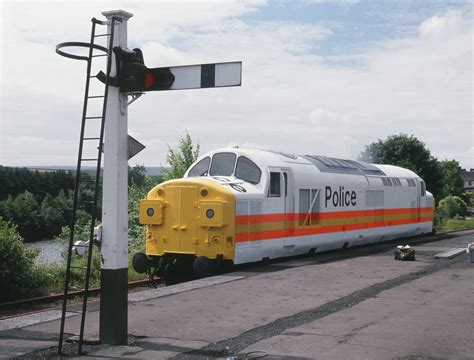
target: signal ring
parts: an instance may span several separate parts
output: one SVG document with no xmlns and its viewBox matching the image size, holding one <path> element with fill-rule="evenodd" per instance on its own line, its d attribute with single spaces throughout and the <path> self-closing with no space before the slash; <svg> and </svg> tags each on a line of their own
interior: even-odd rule
<svg viewBox="0 0 474 360">
<path fill-rule="evenodd" d="M 63 42 L 65 43 L 61 43 L 56 46 L 56 53 L 60 55 L 71 59 L 89 61 L 89 57 L 87 56 L 82 56 L 68 53 L 60 49 L 67 47 L 84 47 L 89 48 L 91 47 L 98 50 L 108 53 L 108 49 L 102 46 L 95 44 L 88 43 L 82 42 Z"/>
</svg>

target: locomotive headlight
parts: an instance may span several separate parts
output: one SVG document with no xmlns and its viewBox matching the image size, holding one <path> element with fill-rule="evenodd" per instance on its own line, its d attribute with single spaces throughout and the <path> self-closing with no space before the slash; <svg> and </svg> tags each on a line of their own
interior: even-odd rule
<svg viewBox="0 0 474 360">
<path fill-rule="evenodd" d="M 207 209 L 206 212 L 207 219 L 208 218 L 210 219 L 214 217 L 214 210 L 212 209 Z"/>
<path fill-rule="evenodd" d="M 154 200 L 144 199 L 140 201 L 140 205 L 139 220 L 140 224 L 153 225 L 161 225 L 163 221 L 163 201 L 159 200 Z"/>
</svg>

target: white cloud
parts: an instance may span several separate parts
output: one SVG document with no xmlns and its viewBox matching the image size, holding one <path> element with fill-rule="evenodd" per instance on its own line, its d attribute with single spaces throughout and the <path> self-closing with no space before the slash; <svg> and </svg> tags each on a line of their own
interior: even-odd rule
<svg viewBox="0 0 474 360">
<path fill-rule="evenodd" d="M 146 63 L 149 67 L 220 61 L 243 60 L 243 86 L 239 88 L 213 89 L 174 92 L 148 93 L 129 108 L 129 133 L 148 147 L 131 162 L 155 166 L 166 163 L 167 143 L 174 145 L 186 129 L 200 142 L 203 152 L 228 145 L 254 145 L 259 148 L 271 148 L 284 151 L 356 158 L 366 144 L 399 132 L 413 134 L 425 142 L 437 158 L 457 158 L 464 167 L 474 167 L 472 119 L 472 31 L 470 21 L 460 10 L 441 13 L 420 23 L 418 35 L 379 43 L 356 55 L 347 54 L 331 57 L 316 56 L 312 51 L 322 40 L 331 41 L 331 29 L 315 24 L 289 22 L 244 21 L 243 15 L 263 9 L 264 2 L 202 3 L 120 4 L 136 15 L 129 21 L 129 43 L 143 49 Z M 3 25 L 2 52 L 2 154 L 0 164 L 74 164 L 82 99 L 84 68 L 78 63 L 54 55 L 54 46 L 58 41 L 87 40 L 89 17 L 111 6 L 87 2 L 72 8 L 78 15 L 71 18 L 67 16 L 71 8 L 65 6 L 54 9 L 40 5 L 24 15 L 24 21 L 19 24 L 12 19 L 21 15 L 21 6 L 4 8 L 9 27 Z M 22 136 L 37 136 L 55 145 L 49 147 L 33 142 L 19 146 Z M 51 18 L 53 12 L 56 19 L 68 19 L 57 24 L 41 21 L 37 18 Z M 59 155 L 57 142 L 64 141 Z"/>
<path fill-rule="evenodd" d="M 436 15 L 429 18 L 421 23 L 419 27 L 419 32 L 421 36 L 428 37 L 433 37 L 442 38 L 458 32 L 463 30 L 466 25 L 463 21 L 461 11 L 449 10 L 445 14 L 441 15 Z"/>
</svg>

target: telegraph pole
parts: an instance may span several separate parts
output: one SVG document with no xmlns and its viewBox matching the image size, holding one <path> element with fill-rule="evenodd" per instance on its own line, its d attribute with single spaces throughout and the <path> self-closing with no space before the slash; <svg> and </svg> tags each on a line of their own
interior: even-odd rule
<svg viewBox="0 0 474 360">
<path fill-rule="evenodd" d="M 101 343 L 116 345 L 127 345 L 128 327 L 128 303 L 127 299 L 128 283 L 128 162 L 127 105 L 128 97 L 126 93 L 121 93 L 119 88 L 111 86 L 108 93 L 107 102 L 107 110 L 105 120 L 103 194 L 102 227 L 102 235 L 101 254 L 102 258 L 101 273 L 100 316 L 100 328 L 99 335 Z M 111 33 L 112 26 L 115 26 L 113 47 L 127 48 L 127 21 L 134 15 L 122 10 L 101 12 L 109 21 L 107 33 Z M 115 77 L 117 73 L 115 56 L 112 52 L 112 59 L 111 76 Z M 116 19 L 114 24 L 112 19 Z"/>
</svg>

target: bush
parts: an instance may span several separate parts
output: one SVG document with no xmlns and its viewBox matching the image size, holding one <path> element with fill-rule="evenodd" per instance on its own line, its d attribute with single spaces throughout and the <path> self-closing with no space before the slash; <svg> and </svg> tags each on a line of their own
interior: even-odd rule
<svg viewBox="0 0 474 360">
<path fill-rule="evenodd" d="M 128 274 L 129 280 L 136 280 L 145 278 L 144 274 L 139 274 L 135 272 L 131 264 L 133 256 L 138 252 L 145 252 L 145 231 L 144 226 L 139 224 L 139 206 L 140 200 L 146 197 L 148 190 L 145 190 L 152 187 L 152 183 L 150 177 L 145 178 L 144 186 L 138 186 L 135 184 L 131 184 L 129 188 L 128 209 L 129 207 L 129 230 L 128 263 L 129 261 Z"/>
<path fill-rule="evenodd" d="M 96 287 L 100 286 L 100 280 L 101 258 L 100 249 L 94 245 L 93 250 L 91 264 L 90 280 L 89 287 Z M 64 226 L 61 233 L 55 239 L 60 242 L 63 248 L 62 255 L 64 262 L 63 269 L 65 271 L 70 235 L 70 227 Z M 83 289 L 84 287 L 85 275 L 84 277 L 85 271 L 77 269 L 71 269 L 70 289 Z M 90 225 L 75 225 L 74 242 L 79 240 L 85 242 L 89 241 L 90 231 Z M 88 250 L 81 256 L 73 255 L 71 262 L 71 266 L 76 267 L 83 268 L 87 266 L 88 254 Z M 80 211 L 77 215 L 78 220 L 82 218 L 84 222 L 90 222 L 90 215 L 85 212 Z M 64 286 L 64 276 L 59 279 L 61 286 Z M 95 226 L 100 224 L 96 221 Z"/>
<path fill-rule="evenodd" d="M 58 272 L 60 271 L 59 267 L 40 265 L 36 265 L 35 262 L 39 252 L 37 249 L 30 249 L 26 247 L 21 236 L 19 235 L 16 227 L 0 218 L 0 301 L 3 302 L 44 295 L 51 289 L 51 287 L 57 285 Z"/>
<path fill-rule="evenodd" d="M 467 213 L 467 206 L 465 202 L 461 198 L 457 196 L 447 196 L 440 201 L 438 208 L 444 211 L 445 217 L 452 218 L 456 216 L 460 216 L 464 217 Z"/>
<path fill-rule="evenodd" d="M 465 191 L 461 196 L 462 199 L 464 200 L 468 207 L 474 207 L 474 192 Z"/>
</svg>

